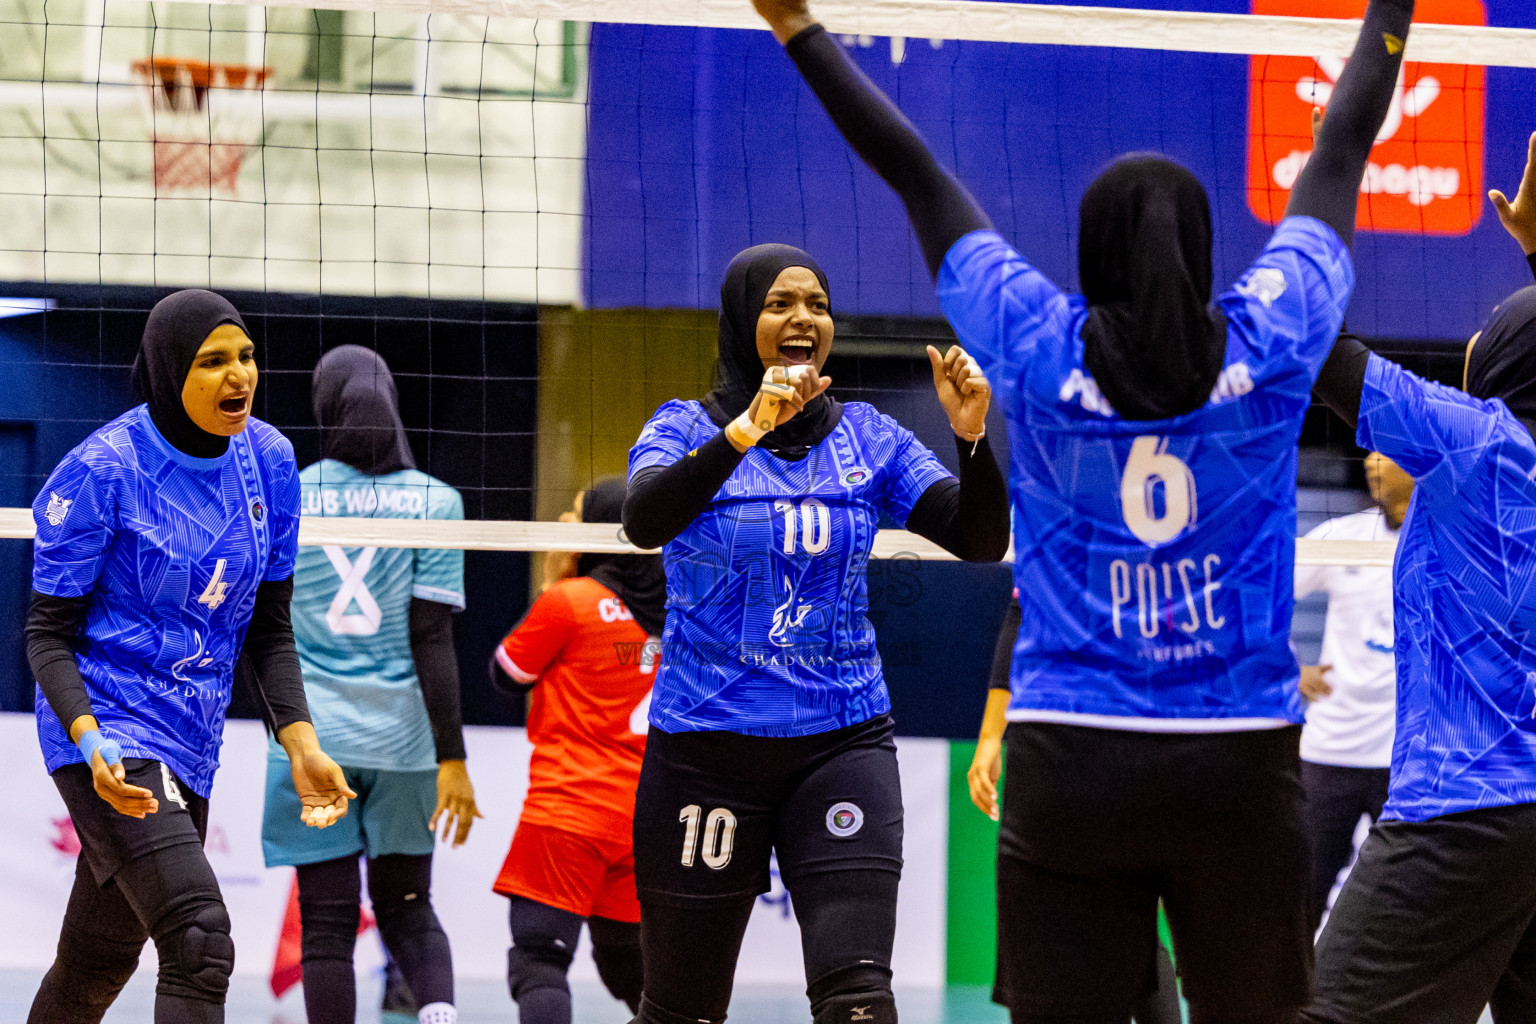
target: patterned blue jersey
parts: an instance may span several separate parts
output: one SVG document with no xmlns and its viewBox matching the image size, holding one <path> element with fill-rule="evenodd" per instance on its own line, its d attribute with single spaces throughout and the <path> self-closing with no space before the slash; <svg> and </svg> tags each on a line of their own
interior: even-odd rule
<svg viewBox="0 0 1536 1024">
<path fill-rule="evenodd" d="M 950 322 L 993 385 L 1009 422 L 1015 565 L 1023 621 L 1012 660 L 1010 718 L 1167 730 L 1245 728 L 1303 719 L 1296 661 L 1290 647 L 1297 444 L 1313 381 L 1338 331 L 1353 283 L 1352 259 L 1331 228 L 1311 218 L 1288 218 L 1238 284 L 1217 300 L 1228 321 L 1227 362 L 1206 405 L 1167 421 L 1126 421 L 1115 413 L 1084 366 L 1081 332 L 1087 316 L 1083 297 L 1065 295 L 991 230 L 971 233 L 952 246 L 939 273 L 939 298 Z"/>
<path fill-rule="evenodd" d="M 464 609 L 463 551 L 451 550 L 324 546 L 301 549 L 296 564 L 292 618 L 311 716 L 323 750 L 346 767 L 429 772 L 437 767 L 436 751 L 410 644 L 410 607 L 413 597 Z M 463 502 L 456 489 L 414 468 L 374 477 L 333 459 L 306 466 L 300 475 L 305 516 L 463 520 Z M 282 760 L 286 756 L 274 740 L 270 754 Z"/>
<path fill-rule="evenodd" d="M 665 732 L 720 730 L 770 737 L 804 736 L 856 724 L 889 711 L 890 705 L 868 609 L 866 569 L 882 512 L 903 525 L 923 491 L 951 474 L 910 432 L 866 403 L 846 403 L 840 423 L 800 461 L 786 461 L 758 447 L 750 450 L 704 512 L 664 548 L 668 613 L 650 713 L 650 724 Z M 670 401 L 658 408 L 630 452 L 630 472 L 672 464 L 720 433 L 699 402 Z"/>
<path fill-rule="evenodd" d="M 1394 562 L 1397 709 L 1387 818 L 1415 821 L 1462 811 L 1536 801 L 1536 509 L 1536 441 L 1500 400 L 1481 401 L 1454 389 L 1427 382 L 1392 363 L 1372 355 L 1367 366 L 1357 430 L 1358 443 L 1391 458 L 1418 481 Z"/>
<path fill-rule="evenodd" d="M 274 427 L 252 417 L 223 456 L 207 460 L 185 455 L 163 439 L 142 404 L 97 430 L 58 464 L 35 501 L 34 589 L 49 596 L 90 598 L 76 658 L 103 735 L 119 742 L 124 755 L 162 761 L 201 797 L 210 794 L 233 675 L 261 581 L 286 579 L 294 572 L 301 493 L 292 446 Z M 34 700 L 40 739 L 48 771 L 83 760 L 38 689 Z"/>
</svg>

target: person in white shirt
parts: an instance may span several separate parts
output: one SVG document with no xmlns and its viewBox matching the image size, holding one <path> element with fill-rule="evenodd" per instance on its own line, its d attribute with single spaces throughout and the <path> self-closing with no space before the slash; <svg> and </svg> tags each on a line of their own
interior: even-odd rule
<svg viewBox="0 0 1536 1024">
<path fill-rule="evenodd" d="M 1395 677 L 1392 568 L 1352 566 L 1297 566 L 1295 597 L 1326 591 L 1329 599 L 1319 665 L 1302 666 L 1299 688 L 1309 702 L 1301 742 L 1301 778 L 1305 795 L 1305 820 L 1312 856 L 1311 914 L 1314 930 L 1321 921 L 1334 881 L 1353 855 L 1353 837 L 1362 813 L 1375 822 L 1387 798 L 1395 720 Z M 1366 476 L 1376 508 L 1328 520 L 1306 535 L 1310 539 L 1395 541 L 1406 516 L 1414 484 L 1411 477 L 1387 457 L 1372 452 L 1365 460 Z"/>
</svg>

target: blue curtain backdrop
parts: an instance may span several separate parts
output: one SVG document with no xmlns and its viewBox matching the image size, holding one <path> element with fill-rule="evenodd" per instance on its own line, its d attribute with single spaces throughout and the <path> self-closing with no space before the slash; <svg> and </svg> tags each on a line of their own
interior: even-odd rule
<svg viewBox="0 0 1536 1024">
<path fill-rule="evenodd" d="M 592 32 L 586 297 L 595 307 L 714 307 L 720 275 L 733 254 L 747 245 L 779 240 L 807 247 L 830 273 L 835 309 L 846 313 L 933 316 L 939 311 L 899 201 L 850 152 L 767 32 L 595 25 Z M 907 40 L 898 65 L 888 37 L 854 47 L 860 66 L 894 97 L 947 165 L 957 169 L 1007 239 L 1062 286 L 1074 288 L 1078 198 L 1098 170 L 1117 153 L 1158 150 L 1191 166 L 1211 192 L 1217 229 L 1215 266 L 1219 287 L 1234 280 L 1261 249 L 1272 230 L 1252 216 L 1246 200 L 1248 65 L 1247 57 L 1110 49 Z M 1359 283 L 1349 317 L 1352 329 L 1369 336 L 1408 339 L 1466 339 L 1501 297 L 1530 279 L 1524 262 L 1488 205 L 1472 233 L 1454 239 L 1366 233 L 1357 242 Z M 1529 133 L 1536 128 L 1536 71 L 1492 68 L 1487 70 L 1485 182 L 1511 193 L 1519 181 Z M 1489 24 L 1536 28 L 1536 6 L 1521 0 L 1485 0 Z M 1111 5 L 1247 12 L 1247 0 L 1235 3 L 1136 3 Z"/>
</svg>

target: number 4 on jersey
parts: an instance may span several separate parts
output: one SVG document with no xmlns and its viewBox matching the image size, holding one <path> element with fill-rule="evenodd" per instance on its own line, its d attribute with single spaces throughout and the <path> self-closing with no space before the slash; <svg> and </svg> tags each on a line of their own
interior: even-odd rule
<svg viewBox="0 0 1536 1024">
<path fill-rule="evenodd" d="M 227 583 L 223 579 L 228 559 L 220 558 L 217 562 L 214 572 L 203 592 L 196 601 L 201 604 L 206 605 L 209 611 L 216 610 L 226 599 Z"/>
</svg>

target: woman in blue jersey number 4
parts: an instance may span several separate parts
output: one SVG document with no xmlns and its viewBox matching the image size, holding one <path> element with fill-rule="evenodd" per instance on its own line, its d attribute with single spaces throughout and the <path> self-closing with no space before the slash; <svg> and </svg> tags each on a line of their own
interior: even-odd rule
<svg viewBox="0 0 1536 1024">
<path fill-rule="evenodd" d="M 1394 564 L 1397 711 L 1387 803 L 1363 845 L 1319 939 L 1316 989 L 1301 1018 L 1309 1024 L 1473 1024 L 1488 1004 L 1497 1024 L 1536 1022 L 1536 732 L 1532 731 L 1536 669 L 1536 377 L 1536 285 L 1505 298 L 1467 348 L 1462 390 L 1427 382 L 1347 337 L 1340 337 L 1318 380 L 1317 395 L 1356 430 L 1356 443 L 1389 457 L 1415 478 L 1416 486 L 1401 533 Z M 1523 248 L 1536 274 L 1536 139 L 1532 135 L 1525 178 L 1514 202 L 1492 193 L 1503 223 Z"/>
<path fill-rule="evenodd" d="M 724 1019 L 744 929 L 757 896 L 769 890 L 769 853 L 774 853 L 800 923 L 811 1012 L 822 1024 L 895 1024 L 890 967 L 902 849 L 902 807 L 889 702 L 867 610 L 866 565 L 882 514 L 968 560 L 995 561 L 1007 550 L 1007 511 L 1003 481 L 982 432 L 991 389 L 962 349 L 929 350 L 935 386 L 957 438 L 958 480 L 911 433 L 867 404 L 836 402 L 820 372 L 834 340 L 827 280 L 809 254 L 785 245 L 764 245 L 738 254 L 722 282 L 717 387 L 701 402 L 668 401 L 648 422 L 630 454 L 630 487 L 622 518 L 628 535 L 638 546 L 663 548 L 669 607 L 635 809 L 635 871 L 641 914 L 644 991 L 638 1019 L 655 1024 L 700 1024 Z"/>
<path fill-rule="evenodd" d="M 1249 272 L 1213 303 L 1211 210 L 1204 188 L 1189 170 L 1155 153 L 1119 157 L 1088 187 L 1081 202 L 1078 267 L 1083 296 L 1067 296 L 1003 240 L 965 189 L 935 161 L 916 131 L 796 0 L 756 0 L 757 7 L 849 143 L 902 197 L 950 324 L 992 382 L 1008 420 L 1021 624 L 1012 659 L 1007 742 L 1011 783 L 1004 793 L 998 879 L 999 955 L 994 997 L 1023 1021 L 1124 1022 L 1154 983 L 1158 899 L 1165 905 L 1192 1021 L 1288 1021 L 1307 997 L 1310 943 L 1305 906 L 1307 856 L 1300 814 L 1298 666 L 1289 646 L 1295 533 L 1295 449 L 1313 381 L 1338 331 L 1354 281 L 1349 250 L 1364 163 L 1391 101 L 1413 8 L 1412 0 L 1370 0 L 1364 26 L 1282 224 Z"/>
<path fill-rule="evenodd" d="M 99 429 L 60 461 L 37 498 L 32 603 L 26 630 L 29 661 L 38 683 L 36 717 L 46 763 L 67 807 L 82 847 L 54 963 L 34 1000 L 28 1024 L 98 1022 L 135 969 L 145 940 L 153 937 L 159 957 L 155 1024 L 220 1023 L 235 950 L 217 880 L 201 847 L 235 664 L 243 649 L 255 676 L 269 725 L 289 756 L 300 803 L 293 810 L 308 827 L 324 828 L 343 818 L 352 795 L 339 767 L 322 752 L 310 723 L 289 616 L 301 494 L 292 446 L 276 429 L 250 416 L 257 380 L 253 345 L 235 308 L 211 291 L 185 290 L 165 298 L 151 311 L 132 375 L 145 402 Z"/>
</svg>

